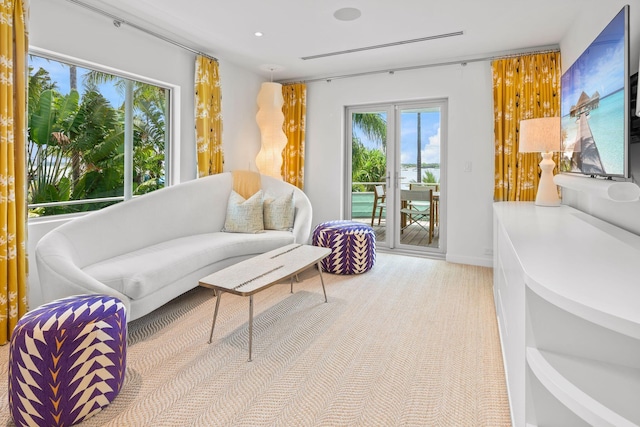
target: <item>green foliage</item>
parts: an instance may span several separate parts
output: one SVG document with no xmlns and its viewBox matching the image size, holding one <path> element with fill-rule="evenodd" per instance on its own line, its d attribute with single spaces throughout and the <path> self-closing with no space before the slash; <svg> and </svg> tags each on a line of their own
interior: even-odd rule
<svg viewBox="0 0 640 427">
<path fill-rule="evenodd" d="M 40 68 L 36 72 L 31 67 L 29 70 L 28 93 L 28 111 L 30 116 L 32 114 L 35 107 L 39 106 L 41 94 L 46 90 L 51 90 L 55 89 L 55 85 L 50 78 L 48 72 Z"/>
<path fill-rule="evenodd" d="M 353 183 L 357 182 L 357 177 L 364 164 L 364 159 L 366 155 L 366 149 L 360 139 L 356 137 L 352 137 L 352 142 L 352 181 Z M 364 189 L 356 190 L 354 185 L 354 191 L 364 191 Z M 363 186 L 359 186 L 359 188 Z"/>
<path fill-rule="evenodd" d="M 385 180 L 386 172 L 386 157 L 384 153 L 377 149 L 368 149 L 363 146 L 360 154 L 361 158 L 358 161 L 359 166 L 356 170 L 355 166 L 352 171 L 352 183 L 365 182 L 382 182 Z M 370 184 L 368 185 L 353 186 L 355 187 L 352 191 L 373 191 L 374 184 Z"/>
<path fill-rule="evenodd" d="M 135 195 L 139 195 L 151 192 L 164 187 L 164 183 L 162 180 L 155 178 L 151 179 L 146 180 L 135 188 L 134 193 Z"/>
<path fill-rule="evenodd" d="M 29 203 L 42 203 L 54 201 L 69 201 L 70 184 L 66 176 L 69 164 L 68 160 L 73 148 L 68 135 L 68 126 L 69 120 L 77 111 L 79 97 L 77 91 L 71 91 L 69 95 L 63 96 L 49 86 L 43 84 L 41 93 L 36 93 L 35 89 L 31 88 L 30 97 L 39 102 L 29 107 L 29 127 L 28 162 L 29 184 Z M 43 208 L 39 210 L 41 214 L 63 213 L 60 208 Z"/>
<path fill-rule="evenodd" d="M 47 145 L 50 141 L 55 120 L 54 114 L 53 93 L 51 90 L 46 90 L 38 97 L 39 101 L 37 110 L 31 114 L 29 122 L 30 126 L 30 136 L 32 141 L 39 145 Z"/>
<path fill-rule="evenodd" d="M 33 142 L 40 145 L 56 144 L 60 145 L 61 139 L 54 139 L 54 132 L 61 133 L 67 133 L 68 129 L 68 123 L 71 117 L 77 113 L 79 96 L 76 90 L 65 96 L 61 96 L 58 92 L 50 89 L 46 89 L 37 97 L 38 103 L 34 105 L 30 112 L 29 123 L 30 137 Z"/>
<path fill-rule="evenodd" d="M 74 199 L 85 198 L 99 198 L 117 196 L 122 195 L 122 186 L 123 184 L 121 171 L 113 168 L 106 168 L 108 169 L 91 170 L 83 174 L 74 188 Z"/>
<path fill-rule="evenodd" d="M 359 182 L 381 182 L 385 180 L 386 172 L 386 133 L 387 125 L 386 121 L 382 115 L 378 113 L 353 113 L 352 118 L 354 131 L 358 129 L 371 141 L 377 143 L 381 149 L 373 148 L 366 148 L 359 138 L 354 136 L 352 140 L 352 184 L 352 191 L 356 192 L 361 191 L 373 191 L 373 184 L 366 185 L 356 184 Z"/>
<path fill-rule="evenodd" d="M 146 85 L 146 91 L 140 91 L 141 100 L 136 106 L 136 110 L 139 114 L 134 119 L 135 132 L 134 137 L 134 194 L 143 194 L 164 187 L 165 130 L 165 95 L 156 87 Z"/>
<path fill-rule="evenodd" d="M 422 178 L 422 182 L 425 183 L 437 183 L 438 181 L 434 173 L 428 170 L 426 171 L 425 171 L 423 176 Z"/>
</svg>

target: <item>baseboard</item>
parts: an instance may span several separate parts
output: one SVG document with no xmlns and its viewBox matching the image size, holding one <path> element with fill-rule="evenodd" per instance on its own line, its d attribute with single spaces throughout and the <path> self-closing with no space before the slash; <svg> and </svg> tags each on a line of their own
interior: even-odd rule
<svg viewBox="0 0 640 427">
<path fill-rule="evenodd" d="M 473 257 L 453 255 L 448 253 L 446 256 L 446 261 L 448 262 L 479 266 L 488 267 L 493 267 L 493 256 L 479 257 Z"/>
</svg>

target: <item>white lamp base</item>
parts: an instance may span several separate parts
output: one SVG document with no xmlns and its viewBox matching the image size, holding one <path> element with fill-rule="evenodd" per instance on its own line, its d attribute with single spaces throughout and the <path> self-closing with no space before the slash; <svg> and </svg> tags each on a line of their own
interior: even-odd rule
<svg viewBox="0 0 640 427">
<path fill-rule="evenodd" d="M 553 170 L 555 166 L 555 163 L 552 158 L 553 152 L 548 152 L 546 153 L 542 153 L 542 160 L 539 164 L 542 171 L 538 187 L 535 203 L 535 205 L 542 206 L 550 206 L 548 207 L 560 206 L 560 199 L 558 195 L 557 187 L 554 183 L 553 178 Z"/>
</svg>

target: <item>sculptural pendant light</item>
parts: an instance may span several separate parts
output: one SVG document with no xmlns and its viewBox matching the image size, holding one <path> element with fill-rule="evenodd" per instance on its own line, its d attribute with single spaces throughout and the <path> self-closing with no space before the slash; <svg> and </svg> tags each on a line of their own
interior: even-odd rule
<svg viewBox="0 0 640 427">
<path fill-rule="evenodd" d="M 282 156 L 283 151 L 287 143 L 287 138 L 283 130 L 284 117 L 282 107 L 284 102 L 281 84 L 272 82 L 264 82 L 258 95 L 257 102 L 259 109 L 256 116 L 256 120 L 261 132 L 261 148 L 256 158 L 256 165 L 260 173 L 271 176 L 275 178 L 282 179 L 281 169 L 283 161 Z"/>
</svg>

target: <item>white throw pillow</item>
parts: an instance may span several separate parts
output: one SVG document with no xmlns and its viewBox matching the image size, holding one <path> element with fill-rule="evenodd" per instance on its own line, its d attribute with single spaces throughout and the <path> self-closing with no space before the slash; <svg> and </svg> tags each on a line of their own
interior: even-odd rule
<svg viewBox="0 0 640 427">
<path fill-rule="evenodd" d="M 288 194 L 275 198 L 271 196 L 265 196 L 264 205 L 264 228 L 269 230 L 292 231 L 294 223 L 295 206 L 294 205 L 293 191 Z"/>
<path fill-rule="evenodd" d="M 256 233 L 264 231 L 263 206 L 263 196 L 262 189 L 246 200 L 239 194 L 232 190 L 228 202 L 225 224 L 222 230 L 226 232 L 247 233 Z"/>
</svg>

